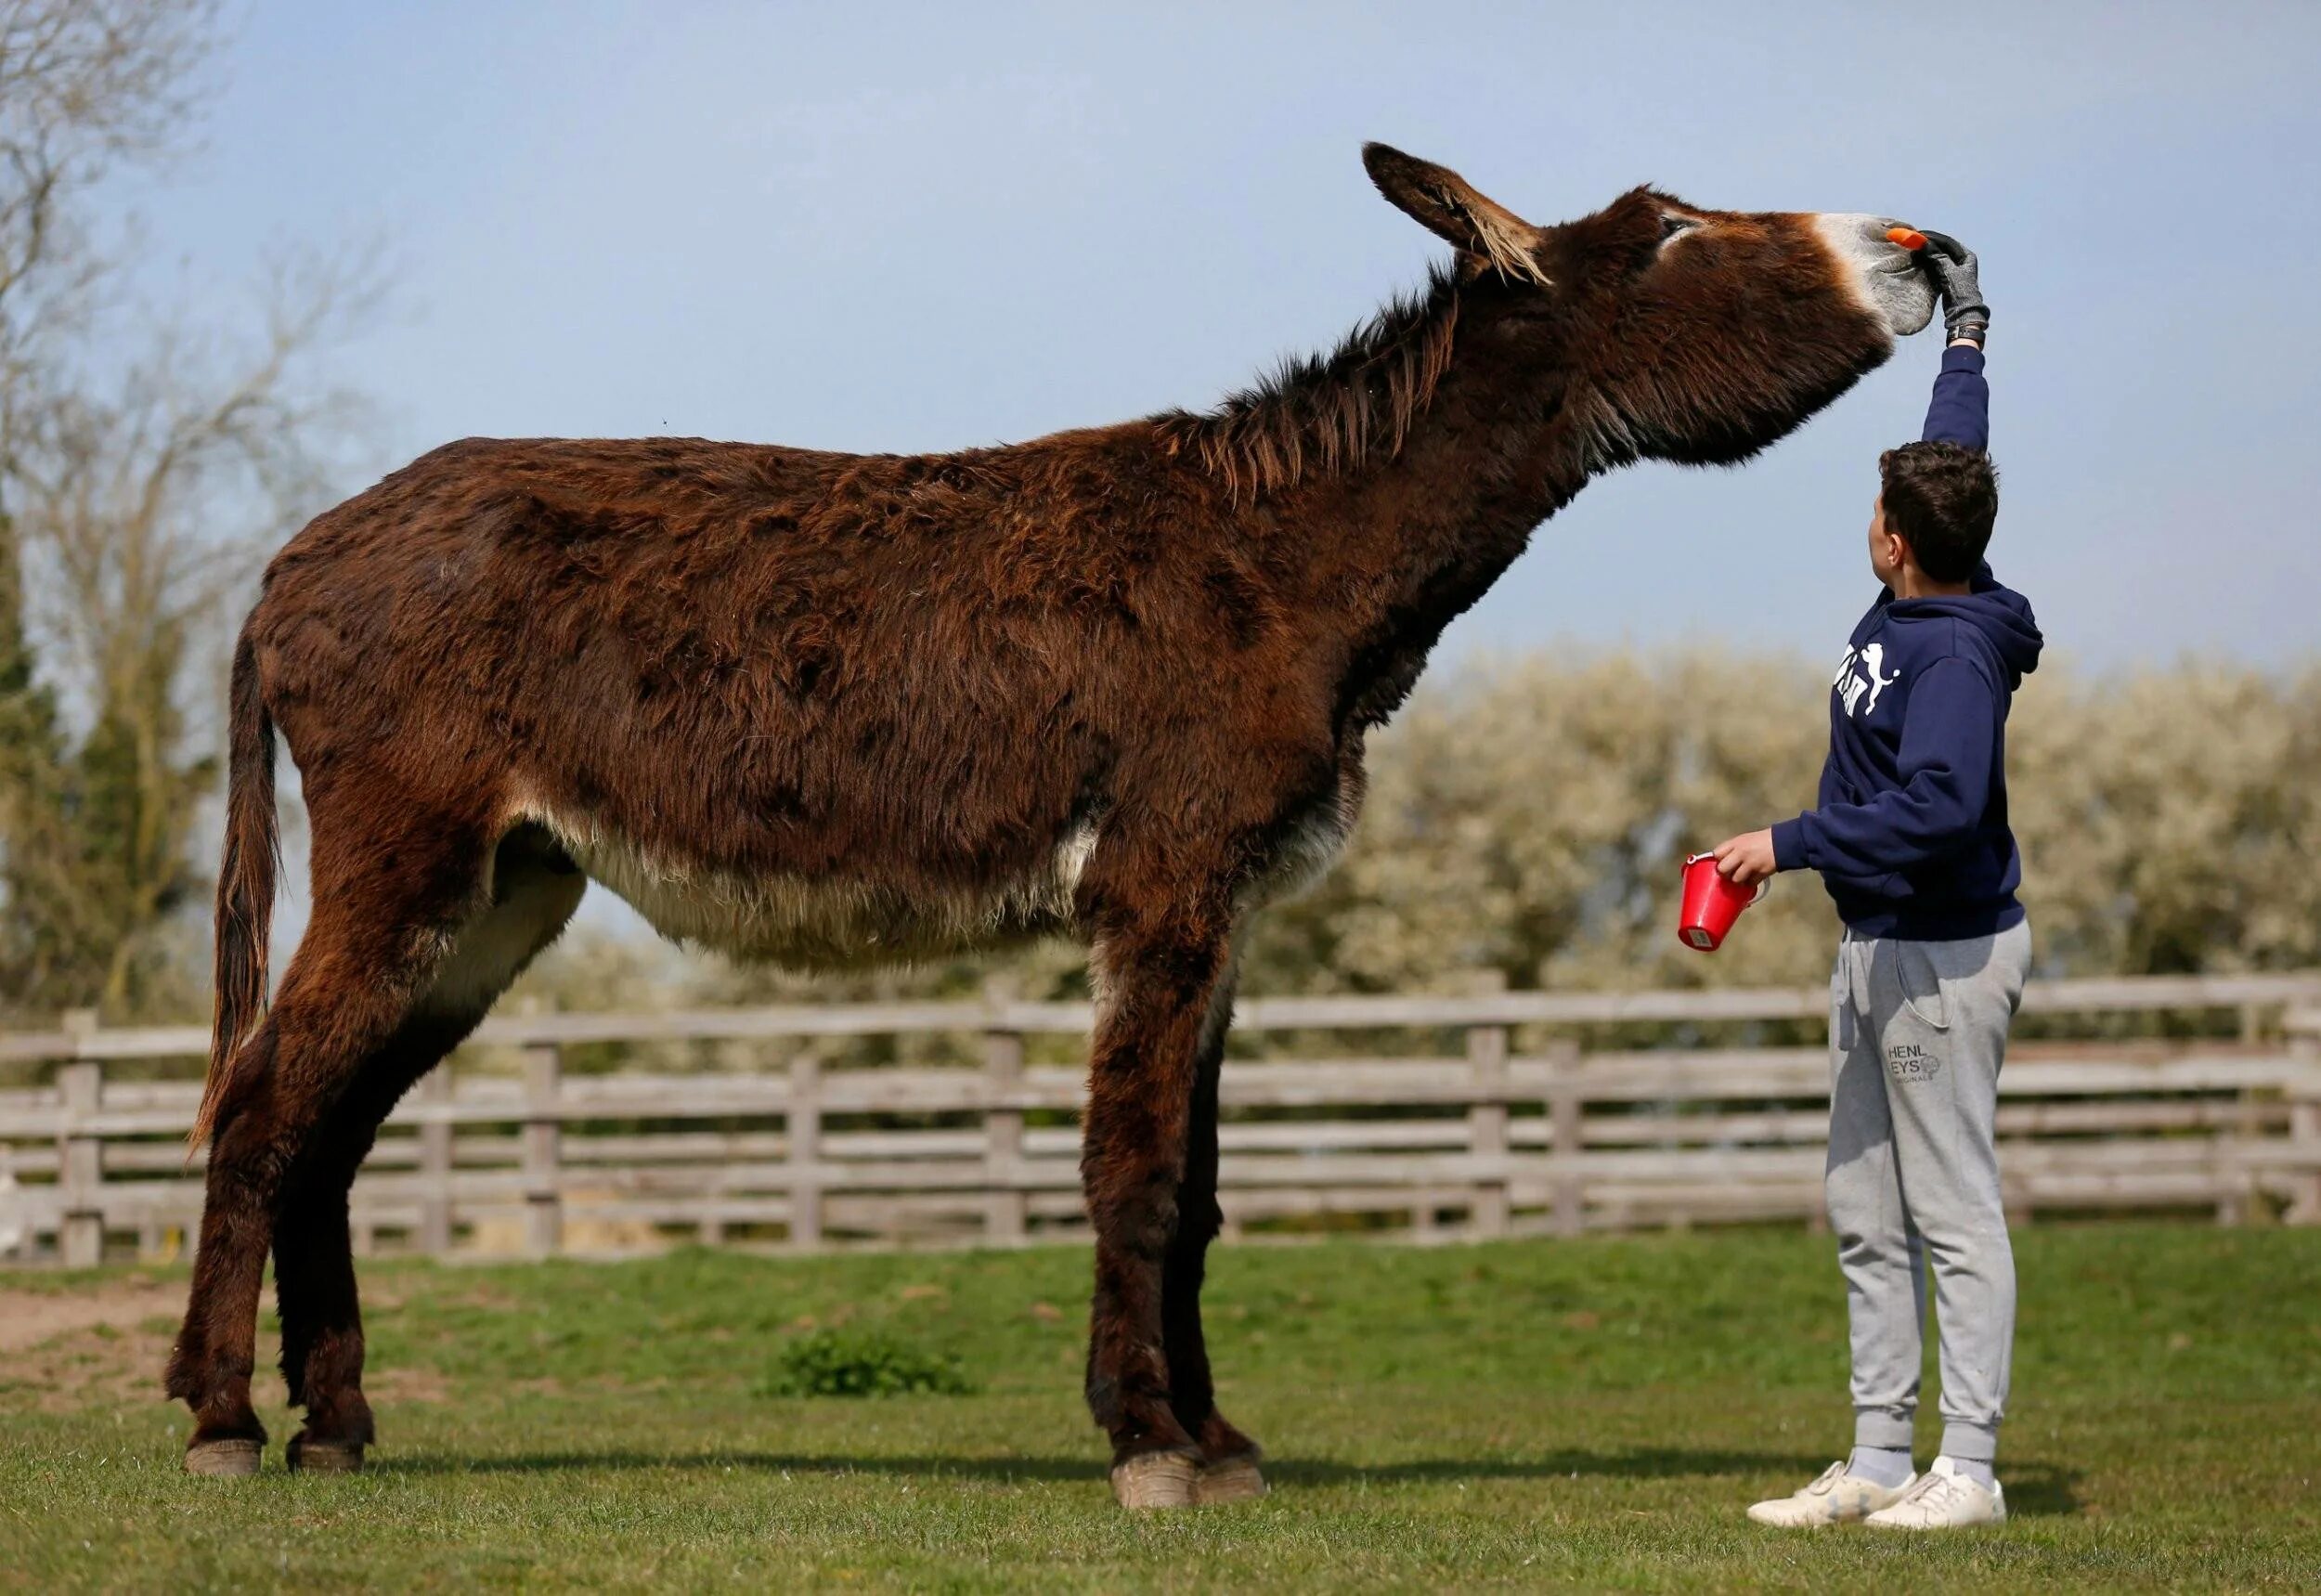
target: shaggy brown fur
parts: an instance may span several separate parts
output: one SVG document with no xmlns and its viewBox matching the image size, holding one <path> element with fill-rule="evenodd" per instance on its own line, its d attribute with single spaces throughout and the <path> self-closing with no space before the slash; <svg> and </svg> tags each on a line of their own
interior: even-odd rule
<svg viewBox="0 0 2321 1596">
<path fill-rule="evenodd" d="M 1414 420 L 1429 405 L 1451 360 L 1459 303 L 1458 282 L 1448 268 L 1436 268 L 1423 294 L 1393 303 L 1327 357 L 1290 363 L 1268 383 L 1234 396 L 1208 416 L 1167 415 L 1157 420 L 1164 438 L 1190 450 L 1225 483 L 1236 504 L 1275 488 L 1296 485 L 1311 472 L 1326 474 L 1356 469 L 1399 452 Z"/>
<path fill-rule="evenodd" d="M 1215 1231 L 1215 1095 L 1238 933 L 1253 909 L 1326 866 L 1359 806 L 1363 739 L 1407 694 L 1434 641 L 1592 474 L 1641 457 L 1731 462 L 1782 435 L 1884 358 L 1913 314 L 1907 257 L 1832 240 L 1875 237 L 1874 219 L 1703 212 L 1643 188 L 1575 223 L 1537 229 L 1441 169 L 1376 146 L 1365 157 L 1383 193 L 1457 248 L 1453 264 L 1340 348 L 1200 417 L 1177 413 L 953 455 L 859 457 L 705 440 L 468 440 L 436 450 L 312 523 L 275 559 L 235 658 L 229 827 L 219 896 L 217 1035 L 201 1134 L 214 1136 L 197 1276 L 167 1383 L 196 1413 L 195 1449 L 262 1435 L 249 1395 L 259 1281 L 269 1246 L 278 1260 L 286 1372 L 309 1447 L 358 1448 L 370 1437 L 344 1195 L 380 1119 L 563 926 L 589 876 L 613 886 L 665 930 L 748 954 L 804 961 L 868 961 L 1060 931 L 1089 942 L 1100 993 L 1083 1167 L 1097 1253 L 1087 1391 L 1118 1459 L 1171 1450 L 1216 1463 L 1254 1450 L 1214 1409 L 1198 1304 L 1204 1251 Z M 270 728 L 300 768 L 311 823 L 314 915 L 266 1013 L 265 925 L 274 886 Z"/>
</svg>

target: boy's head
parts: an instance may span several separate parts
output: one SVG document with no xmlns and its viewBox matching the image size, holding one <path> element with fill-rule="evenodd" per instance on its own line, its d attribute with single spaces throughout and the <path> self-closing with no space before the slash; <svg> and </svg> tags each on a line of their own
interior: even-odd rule
<svg viewBox="0 0 2321 1596">
<path fill-rule="evenodd" d="M 1998 500 L 1996 473 L 1987 454 L 1950 442 L 1916 442 L 1886 451 L 1879 459 L 1881 491 L 1870 528 L 1871 564 L 1880 580 L 1898 590 L 1903 568 L 1913 565 L 1926 581 L 1947 586 L 1968 582 L 1980 564 L 1992 532 Z"/>
</svg>

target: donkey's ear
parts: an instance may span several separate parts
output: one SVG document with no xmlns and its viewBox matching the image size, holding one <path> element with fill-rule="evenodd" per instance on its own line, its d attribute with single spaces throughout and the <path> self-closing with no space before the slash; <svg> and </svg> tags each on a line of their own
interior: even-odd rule
<svg viewBox="0 0 2321 1596">
<path fill-rule="evenodd" d="M 1380 142 L 1364 145 L 1363 161 L 1374 183 L 1391 203 L 1461 251 L 1493 266 L 1504 275 L 1545 286 L 1552 286 L 1533 254 L 1541 230 L 1478 191 L 1450 169 L 1420 160 Z"/>
</svg>

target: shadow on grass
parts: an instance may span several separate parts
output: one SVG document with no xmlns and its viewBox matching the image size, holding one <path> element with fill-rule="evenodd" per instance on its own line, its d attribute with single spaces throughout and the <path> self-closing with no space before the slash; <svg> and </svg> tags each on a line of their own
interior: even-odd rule
<svg viewBox="0 0 2321 1596">
<path fill-rule="evenodd" d="M 2029 1463 L 2019 1466 L 2001 1465 L 2002 1482 L 2010 1516 L 2057 1517 L 2077 1515 L 2082 1509 L 2076 1488 L 2084 1473 L 2081 1470 L 2042 1463 Z"/>
<path fill-rule="evenodd" d="M 746 1469 L 787 1473 L 909 1475 L 997 1482 L 1097 1482 L 1105 1473 L 1101 1457 L 1005 1457 L 807 1455 L 747 1451 L 664 1455 L 628 1451 L 564 1451 L 466 1459 L 433 1454 L 379 1461 L 374 1467 L 386 1474 L 441 1475 L 613 1471 Z M 1641 1480 L 1796 1474 L 1802 1482 L 1819 1473 L 1828 1460 L 1819 1455 L 1645 1447 L 1614 1451 L 1562 1450 L 1517 1459 L 1420 1459 L 1370 1466 L 1314 1460 L 1267 1459 L 1264 1473 L 1275 1485 L 1293 1486 L 1611 1476 Z M 2009 1471 L 2006 1480 L 2010 1511 L 2040 1517 L 2076 1513 L 2078 1471 L 2028 1463 Z"/>
</svg>

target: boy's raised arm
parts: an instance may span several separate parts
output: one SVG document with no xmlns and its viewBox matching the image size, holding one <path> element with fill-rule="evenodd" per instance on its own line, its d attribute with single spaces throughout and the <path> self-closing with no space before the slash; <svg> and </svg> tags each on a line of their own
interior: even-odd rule
<svg viewBox="0 0 2321 1596">
<path fill-rule="evenodd" d="M 1977 256 L 1951 236 L 1927 230 L 1926 266 L 1937 280 L 1942 302 L 1949 346 L 1944 349 L 1921 440 L 1949 442 L 1981 452 L 1989 448 L 1989 390 L 1984 375 L 1983 347 L 1990 315 L 1979 291 Z"/>
<path fill-rule="evenodd" d="M 1951 442 L 1980 452 L 1989 448 L 1989 386 L 1983 374 L 1985 357 L 1980 347 L 1962 341 L 1944 349 L 1922 435 L 1922 441 Z"/>
</svg>

